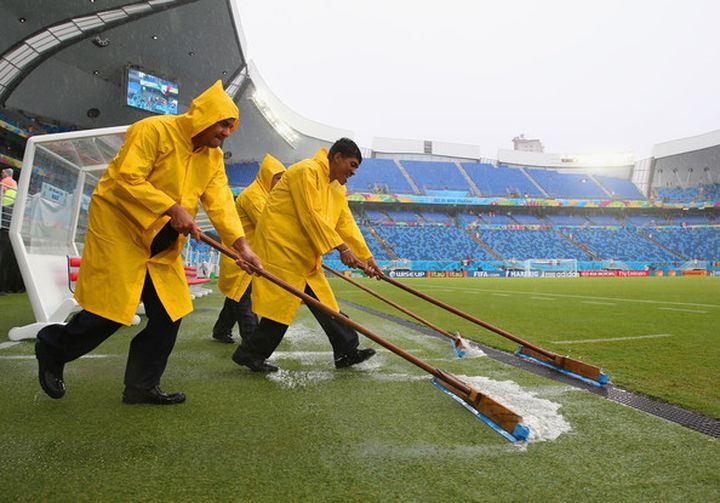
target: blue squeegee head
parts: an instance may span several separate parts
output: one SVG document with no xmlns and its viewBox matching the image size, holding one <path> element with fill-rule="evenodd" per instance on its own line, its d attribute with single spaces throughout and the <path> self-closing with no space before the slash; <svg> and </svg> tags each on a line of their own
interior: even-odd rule
<svg viewBox="0 0 720 503">
<path fill-rule="evenodd" d="M 516 425 L 512 433 L 507 431 L 502 428 L 495 422 L 485 415 L 473 407 L 460 397 L 453 393 L 444 386 L 434 377 L 431 381 L 435 386 L 462 406 L 476 417 L 487 425 L 507 440 L 514 443 L 528 440 L 530 432 L 528 427 L 520 423 Z"/>
<path fill-rule="evenodd" d="M 598 380 L 595 380 L 578 374 L 558 366 L 531 356 L 523 352 L 523 347 L 521 344 L 515 354 L 520 357 L 526 360 L 553 370 L 596 387 L 602 388 L 609 383 L 609 377 L 604 373 L 600 373 Z"/>
</svg>

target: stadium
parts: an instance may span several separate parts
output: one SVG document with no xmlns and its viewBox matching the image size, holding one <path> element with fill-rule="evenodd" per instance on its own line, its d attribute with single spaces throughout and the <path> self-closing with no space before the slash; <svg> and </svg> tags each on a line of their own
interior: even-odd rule
<svg viewBox="0 0 720 503">
<path fill-rule="evenodd" d="M 151 114 L 184 113 L 193 97 L 218 78 L 240 110 L 240 127 L 223 145 L 229 187 L 236 196 L 253 181 L 268 151 L 288 166 L 353 133 L 297 114 L 273 93 L 248 55 L 240 9 L 234 0 L 197 0 L 30 2 L 6 0 L 0 6 L 4 39 L 0 52 L 0 162 L 18 182 L 16 200 L 3 208 L 1 328 L 0 351 L 2 415 L 0 470 L 5 501 L 97 501 L 482 501 L 711 501 L 720 498 L 720 400 L 716 388 L 720 347 L 716 341 L 720 310 L 720 130 L 656 143 L 648 159 L 626 154 L 544 152 L 540 141 L 516 136 L 513 150 L 498 149 L 494 158 L 485 157 L 478 146 L 440 141 L 377 137 L 363 148 L 362 166 L 346 185 L 349 205 L 371 251 L 388 278 L 440 301 L 434 305 L 388 281 L 373 281 L 345 267 L 335 252 L 323 258 L 342 309 L 355 321 L 436 368 L 455 374 L 522 416 L 531 433 L 524 442 L 509 442 L 430 384 L 430 375 L 375 341 L 362 341 L 378 349 L 377 357 L 345 373 L 333 370 L 327 340 L 304 308 L 273 358 L 282 369 L 276 375 L 254 375 L 234 367 L 227 347 L 212 342 L 210 331 L 224 300 L 216 285 L 218 252 L 190 239 L 184 251 L 194 310 L 183 323 L 166 380 L 186 389 L 190 398 L 179 410 L 122 407 L 117 393 L 128 341 L 138 329 L 130 325 L 68 370 L 69 394 L 62 402 L 48 400 L 38 387 L 33 340 L 41 326 L 65 321 L 80 308 L 73 299 L 74 261 L 82 255 L 90 193 L 121 145 L 128 125 Z M 611 382 L 602 386 L 591 385 L 522 358 L 503 332 L 602 369 Z M 430 324 L 462 337 L 469 347 L 463 359 Z M 352 284 L 378 292 L 431 321 L 427 325 Z M 213 230 L 201 207 L 198 221 L 206 232 Z M 472 316 L 462 318 L 437 305 L 444 303 Z"/>
</svg>

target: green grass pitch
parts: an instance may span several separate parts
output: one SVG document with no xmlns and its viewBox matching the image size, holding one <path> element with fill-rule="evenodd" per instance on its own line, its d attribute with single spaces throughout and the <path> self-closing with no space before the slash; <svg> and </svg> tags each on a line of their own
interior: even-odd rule
<svg viewBox="0 0 720 503">
<path fill-rule="evenodd" d="M 233 346 L 215 343 L 209 334 L 223 300 L 217 293 L 195 300 L 196 312 L 186 317 L 162 384 L 165 389 L 186 391 L 188 402 L 172 407 L 122 405 L 120 400 L 127 345 L 137 327 L 124 328 L 89 355 L 66 366 L 67 396 L 51 401 L 38 387 L 32 341 L 0 346 L 0 501 L 165 501 L 169 502 L 360 501 L 441 502 L 454 501 L 662 501 L 703 502 L 720 500 L 720 444 L 714 439 L 594 395 L 483 357 L 455 359 L 449 342 L 422 334 L 351 307 L 356 303 L 395 314 L 393 309 L 338 279 L 331 280 L 345 312 L 361 324 L 436 367 L 475 382 L 495 386 L 497 398 L 522 408 L 535 403 L 544 414 L 526 419 L 537 427 L 537 438 L 526 444 L 512 445 L 432 386 L 425 372 L 361 336 L 361 345 L 378 348 L 378 356 L 355 368 L 335 371 L 328 342 L 304 306 L 273 359 L 282 369 L 277 375 L 257 375 L 230 362 Z M 532 279 L 402 280 L 409 285 L 541 347 L 602 367 L 615 385 L 653 396 L 716 418 L 720 416 L 719 370 L 720 278 L 593 278 L 589 279 Z M 513 352 L 515 344 L 379 281 L 360 280 L 432 322 L 478 342 Z M 0 331 L 34 321 L 26 295 L 1 295 Z"/>
</svg>

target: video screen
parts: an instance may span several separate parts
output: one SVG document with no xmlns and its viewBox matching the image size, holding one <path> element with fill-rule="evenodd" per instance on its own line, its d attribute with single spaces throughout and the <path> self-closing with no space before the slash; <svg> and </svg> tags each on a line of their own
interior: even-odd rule
<svg viewBox="0 0 720 503">
<path fill-rule="evenodd" d="M 128 106 L 154 113 L 161 114 L 177 114 L 178 110 L 178 103 L 179 87 L 177 83 L 163 79 L 147 73 L 135 68 L 128 68 L 127 79 L 126 102 Z"/>
</svg>

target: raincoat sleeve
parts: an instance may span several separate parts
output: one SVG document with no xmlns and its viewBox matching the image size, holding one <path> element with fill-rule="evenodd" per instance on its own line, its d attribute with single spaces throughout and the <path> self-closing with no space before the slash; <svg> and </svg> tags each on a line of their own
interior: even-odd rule
<svg viewBox="0 0 720 503">
<path fill-rule="evenodd" d="M 301 216 L 304 231 L 307 238 L 317 255 L 323 255 L 344 242 L 339 235 L 327 222 L 324 217 L 326 209 L 319 188 L 319 183 L 313 170 L 308 168 L 301 168 L 291 175 L 289 170 L 286 175 L 289 179 L 289 189 L 297 215 Z"/>
<path fill-rule="evenodd" d="M 235 208 L 235 204 L 224 169 L 216 166 L 208 184 L 200 197 L 204 208 L 211 222 L 221 237 L 222 241 L 231 245 L 239 238 L 245 235 L 240 219 Z"/>
<path fill-rule="evenodd" d="M 243 197 L 241 193 L 236 204 L 245 214 L 255 227 L 257 224 L 258 220 L 264 209 L 266 200 L 263 196 L 255 196 Z"/>
<path fill-rule="evenodd" d="M 367 245 L 355 221 L 349 208 L 346 204 L 340 215 L 336 229 L 338 233 L 356 256 L 361 260 L 365 261 L 370 258 L 372 254 Z"/>
<path fill-rule="evenodd" d="M 123 149 L 116 160 L 118 167 L 116 182 L 113 188 L 113 193 L 120 203 L 120 207 L 126 215 L 139 224 L 144 229 L 148 228 L 176 202 L 171 197 L 151 184 L 148 180 L 148 176 L 155 166 L 155 158 L 159 151 L 165 150 L 162 134 L 156 128 L 140 122 L 132 126 L 128 129 Z"/>
</svg>

